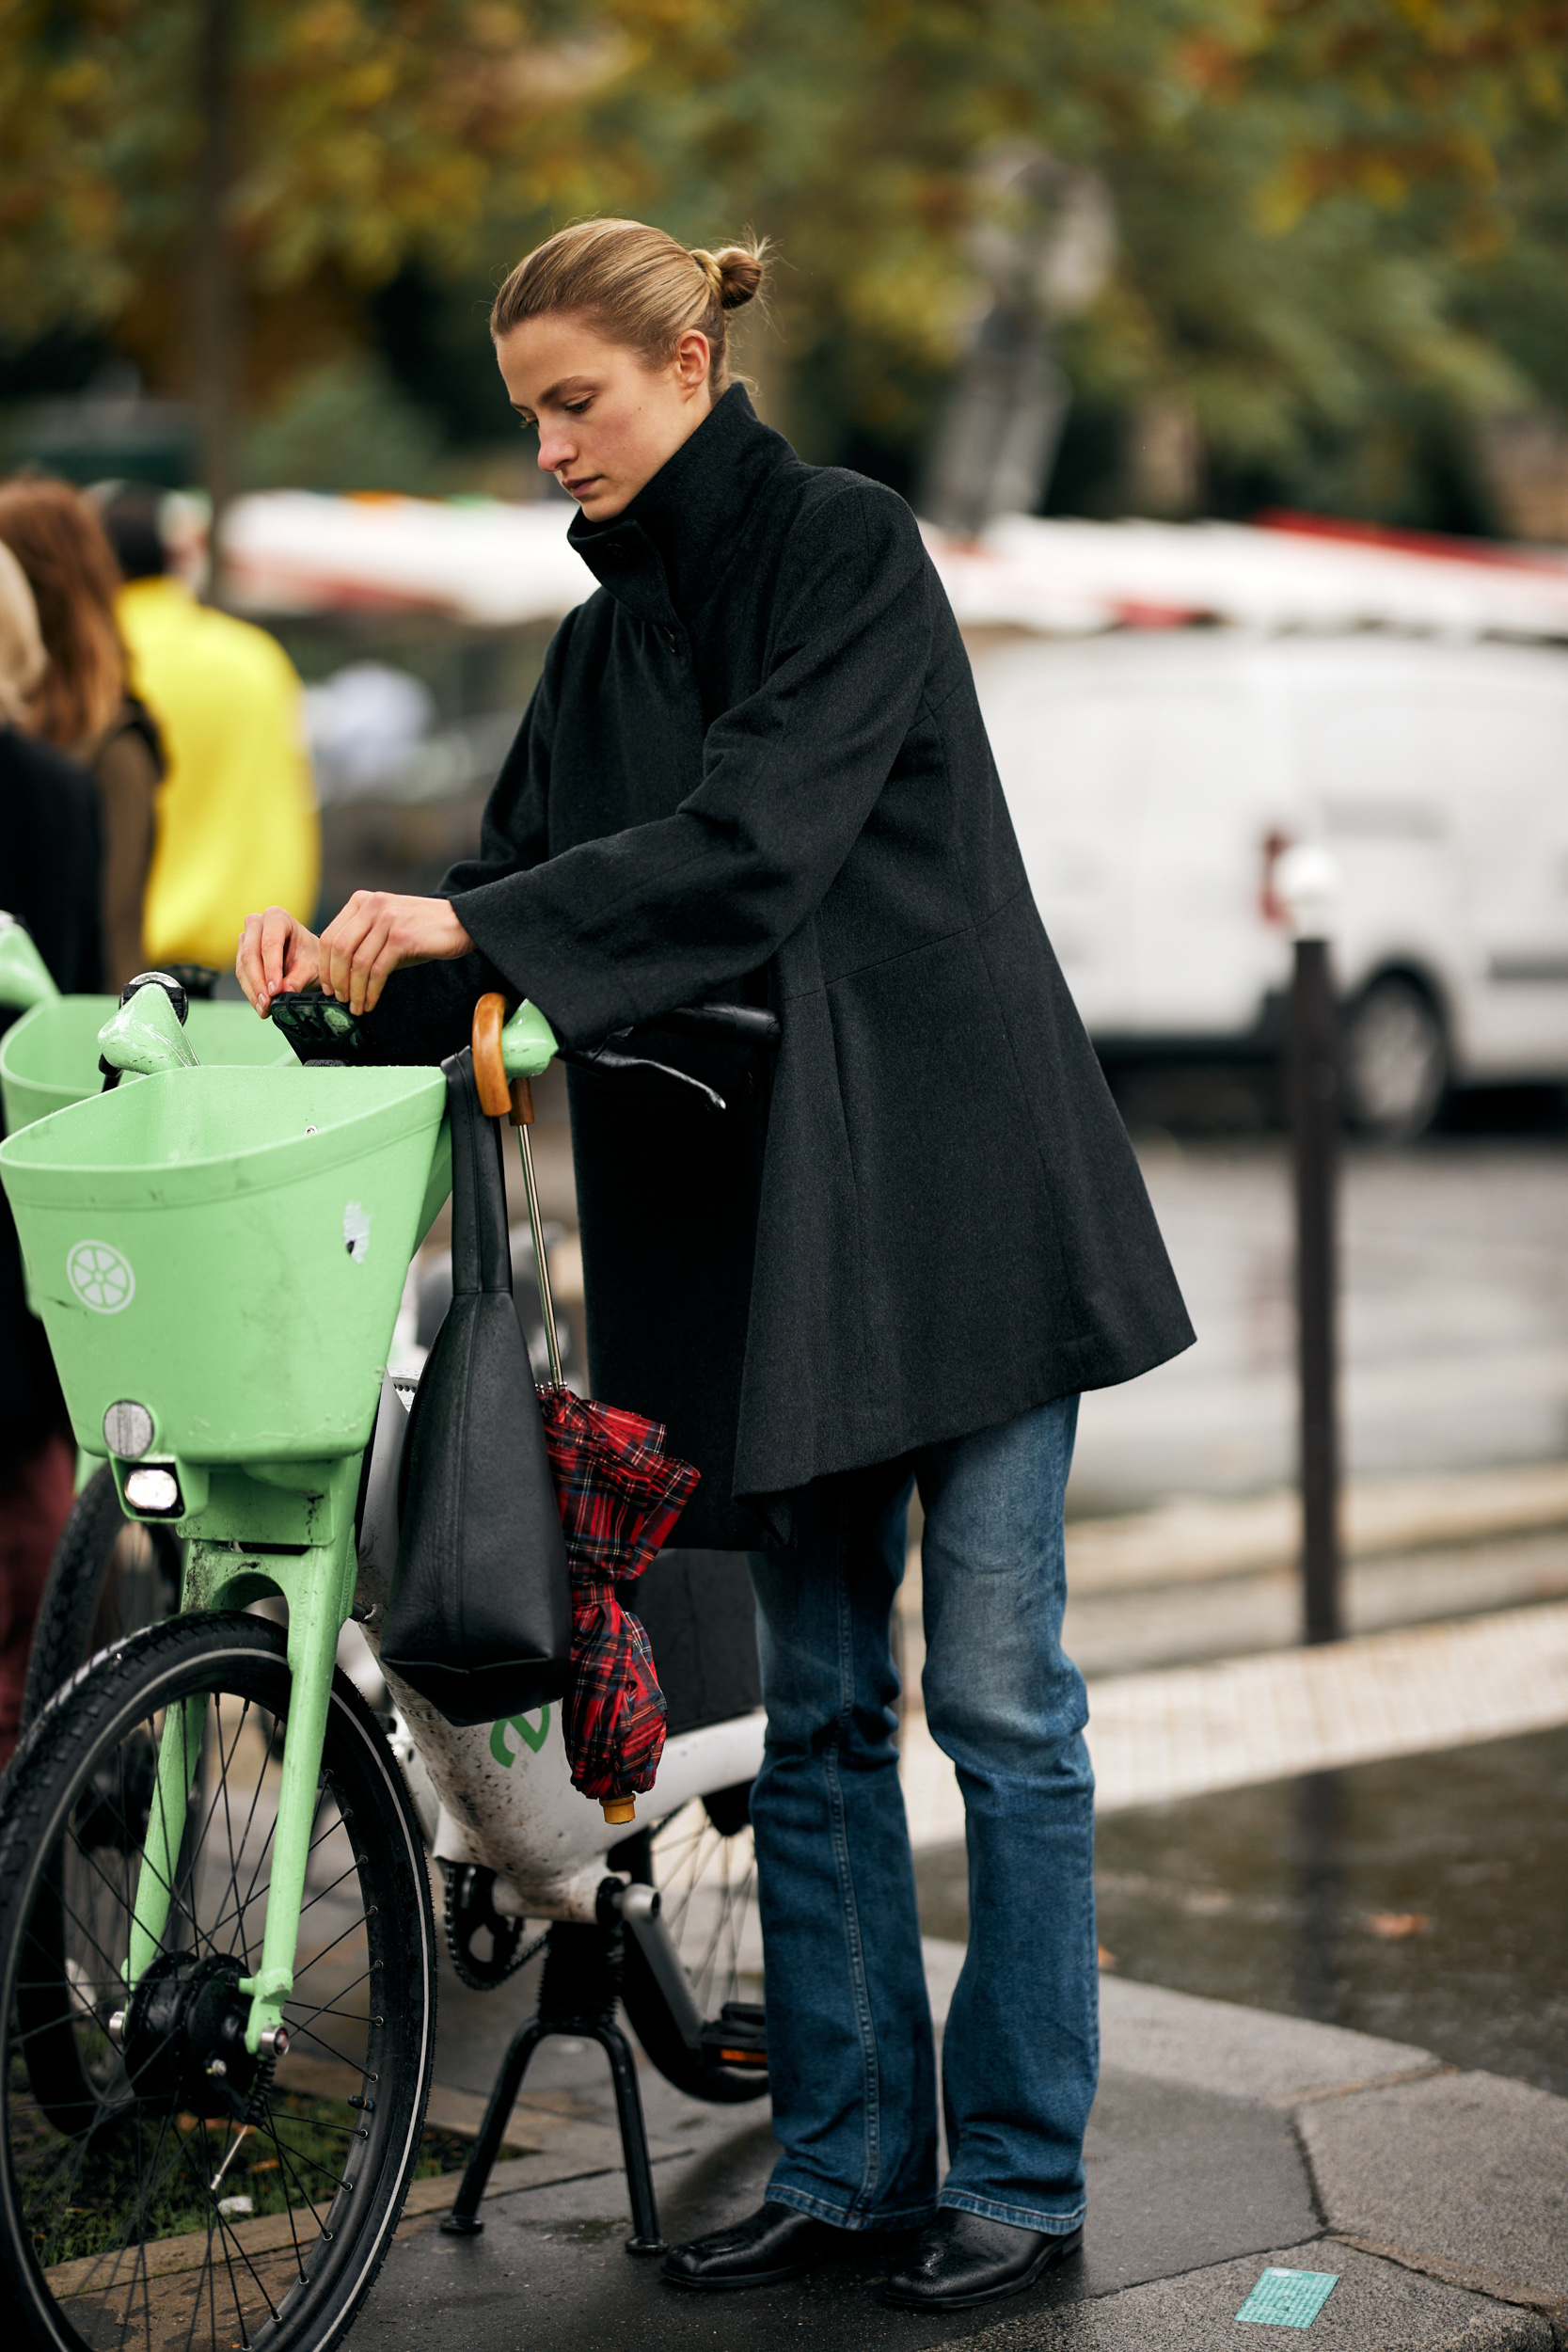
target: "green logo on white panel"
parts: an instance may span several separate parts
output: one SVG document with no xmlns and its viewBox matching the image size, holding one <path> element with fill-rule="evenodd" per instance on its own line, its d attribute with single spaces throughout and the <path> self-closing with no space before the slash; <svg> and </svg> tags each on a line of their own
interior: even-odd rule
<svg viewBox="0 0 1568 2352">
<path fill-rule="evenodd" d="M 135 1279 L 129 1262 L 115 1247 L 100 1241 L 83 1240 L 72 1246 L 68 1255 L 67 1271 L 71 1287 L 81 1303 L 94 1311 L 106 1314 L 117 1312 L 129 1304 L 135 1291 Z"/>
</svg>

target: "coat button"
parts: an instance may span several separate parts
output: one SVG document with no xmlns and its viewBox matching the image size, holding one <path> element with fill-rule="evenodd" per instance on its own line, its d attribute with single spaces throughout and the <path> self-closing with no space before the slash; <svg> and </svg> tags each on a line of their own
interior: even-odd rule
<svg viewBox="0 0 1568 2352">
<path fill-rule="evenodd" d="M 680 652 L 680 640 L 677 630 L 671 628 L 666 629 L 664 633 L 667 644 L 672 652 Z"/>
</svg>

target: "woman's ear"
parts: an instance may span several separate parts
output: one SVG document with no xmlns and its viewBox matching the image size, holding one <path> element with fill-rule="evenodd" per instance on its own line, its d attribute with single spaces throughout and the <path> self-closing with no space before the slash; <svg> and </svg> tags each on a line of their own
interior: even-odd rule
<svg viewBox="0 0 1568 2352">
<path fill-rule="evenodd" d="M 689 396 L 695 394 L 708 383 L 711 371 L 711 347 L 707 338 L 700 329 L 690 328 L 682 333 L 676 346 L 674 359 L 676 381 L 682 392 Z"/>
</svg>

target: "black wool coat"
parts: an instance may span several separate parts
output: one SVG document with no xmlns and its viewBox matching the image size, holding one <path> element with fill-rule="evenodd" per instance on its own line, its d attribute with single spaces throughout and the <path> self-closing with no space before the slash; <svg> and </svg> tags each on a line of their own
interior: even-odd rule
<svg viewBox="0 0 1568 2352">
<path fill-rule="evenodd" d="M 496 972 L 575 1045 L 633 1025 L 639 1048 L 707 1077 L 734 1105 L 724 1119 L 626 1082 L 574 1071 L 571 1092 L 594 1386 L 600 1396 L 665 1420 L 671 1447 L 704 1472 L 679 1533 L 684 1545 L 746 1545 L 786 1531 L 791 1489 L 1002 1422 L 1062 1394 L 1129 1379 L 1186 1347 L 1193 1335 L 1132 1153 L 1035 908 L 989 747 L 958 629 L 908 507 L 884 486 L 800 462 L 735 387 L 618 518 L 574 522 L 571 539 L 603 585 L 563 622 L 484 816 L 480 856 L 442 882 L 479 954 L 395 977 L 373 1026 L 432 1052 L 454 1041 L 477 985 Z M 783 1025 L 776 1057 L 660 1035 L 660 1014 L 705 996 L 767 1003 Z"/>
</svg>

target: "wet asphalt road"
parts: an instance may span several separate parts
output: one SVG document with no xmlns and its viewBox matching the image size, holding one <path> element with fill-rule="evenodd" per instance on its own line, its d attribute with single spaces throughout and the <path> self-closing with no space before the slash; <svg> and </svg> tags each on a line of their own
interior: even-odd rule
<svg viewBox="0 0 1568 2352">
<path fill-rule="evenodd" d="M 1096 1877 L 1101 1947 L 1121 1975 L 1419 2045 L 1456 2066 L 1502 2074 L 1568 2097 L 1568 1726 L 1496 1743 L 1380 1762 L 1114 1814 L 1098 1823 Z M 967 1884 L 962 1849 L 941 1848 L 916 1855 L 923 1925 L 928 1935 L 967 1940 Z"/>
<path fill-rule="evenodd" d="M 1438 1136 L 1408 1152 L 1348 1151 L 1342 1184 L 1344 1422 L 1347 1470 L 1364 1475 L 1531 1460 L 1562 1454 L 1568 1431 L 1568 1136 Z M 1085 1516 L 1136 1507 L 1179 1491 L 1242 1493 L 1290 1480 L 1295 1458 L 1290 1172 L 1279 1137 L 1196 1141 L 1145 1135 L 1138 1148 L 1152 1199 L 1199 1338 L 1194 1349 L 1140 1380 L 1085 1398 L 1069 1507 Z"/>
</svg>

